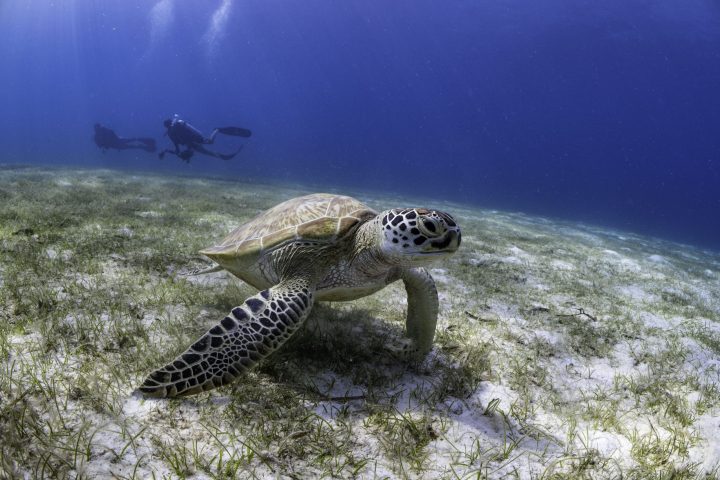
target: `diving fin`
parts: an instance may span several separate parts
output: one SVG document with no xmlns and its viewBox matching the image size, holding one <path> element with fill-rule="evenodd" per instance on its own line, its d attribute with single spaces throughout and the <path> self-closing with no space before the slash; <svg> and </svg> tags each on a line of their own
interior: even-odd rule
<svg viewBox="0 0 720 480">
<path fill-rule="evenodd" d="M 243 148 L 243 146 L 241 146 L 238 150 L 231 154 L 217 154 L 218 157 L 224 160 L 229 160 L 231 159 L 240 152 Z"/>
<path fill-rule="evenodd" d="M 247 138 L 252 134 L 250 130 L 238 127 L 222 127 L 218 128 L 218 132 L 227 135 L 243 137 Z"/>
</svg>

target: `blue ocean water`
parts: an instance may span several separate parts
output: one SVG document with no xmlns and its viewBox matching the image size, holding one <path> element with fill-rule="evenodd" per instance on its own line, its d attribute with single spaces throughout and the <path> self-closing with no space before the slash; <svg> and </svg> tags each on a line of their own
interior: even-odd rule
<svg viewBox="0 0 720 480">
<path fill-rule="evenodd" d="M 408 193 L 609 226 L 720 249 L 720 4 L 713 0 L 398 0 L 153 0 L 3 0 L 0 4 L 0 163 L 100 166 L 258 179 L 275 178 Z M 232 125 L 252 129 L 251 139 L 220 138 L 212 148 L 226 152 L 245 142 L 245 149 L 230 162 L 196 155 L 190 163 L 139 151 L 101 153 L 91 141 L 93 123 L 105 123 L 122 136 L 151 136 L 164 148 L 170 146 L 161 123 L 175 112 L 208 135 L 213 127 Z"/>
</svg>

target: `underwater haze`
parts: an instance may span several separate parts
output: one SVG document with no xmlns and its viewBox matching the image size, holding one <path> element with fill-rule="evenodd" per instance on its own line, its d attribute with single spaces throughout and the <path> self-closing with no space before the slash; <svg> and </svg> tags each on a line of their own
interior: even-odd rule
<svg viewBox="0 0 720 480">
<path fill-rule="evenodd" d="M 405 1 L 131 0 L 95 1 L 5 0 L 0 3 L 0 142 L 0 164 L 65 165 L 140 170 L 345 187 L 460 202 L 601 225 L 720 250 L 720 4 L 712 0 L 547 0 Z M 244 151 L 229 161 L 197 155 L 188 163 L 139 150 L 102 152 L 92 143 L 93 123 L 102 122 L 122 136 L 155 137 L 159 149 L 171 147 L 162 122 L 176 112 L 207 135 L 216 127 L 232 125 L 251 129 L 251 138 L 220 137 L 212 148 L 225 153 L 244 143 Z"/>
</svg>

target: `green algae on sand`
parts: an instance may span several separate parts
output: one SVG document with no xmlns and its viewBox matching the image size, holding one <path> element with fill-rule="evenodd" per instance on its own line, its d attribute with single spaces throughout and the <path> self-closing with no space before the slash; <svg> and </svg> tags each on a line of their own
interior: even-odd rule
<svg viewBox="0 0 720 480">
<path fill-rule="evenodd" d="M 131 394 L 146 373 L 181 350 L 254 290 L 223 272 L 188 278 L 181 274 L 209 265 L 197 252 L 225 235 L 234 227 L 281 200 L 309 192 L 303 185 L 252 184 L 226 180 L 140 175 L 107 170 L 0 168 L 0 472 L 5 476 L 160 478 L 302 477 L 381 478 L 711 478 L 719 472 L 720 453 L 716 432 L 720 421 L 720 254 L 653 239 L 597 228 L 421 198 L 401 198 L 376 192 L 344 191 L 379 209 L 425 203 L 454 213 L 463 228 L 463 246 L 449 261 L 431 267 L 442 301 L 435 348 L 422 365 L 399 362 L 382 349 L 386 336 L 402 336 L 405 298 L 401 286 L 392 286 L 360 301 L 319 305 L 301 334 L 233 386 L 183 401 L 144 401 Z"/>
</svg>

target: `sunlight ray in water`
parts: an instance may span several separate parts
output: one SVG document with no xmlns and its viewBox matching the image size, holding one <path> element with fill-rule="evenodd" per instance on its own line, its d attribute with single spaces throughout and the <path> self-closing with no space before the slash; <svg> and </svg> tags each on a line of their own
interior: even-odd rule
<svg viewBox="0 0 720 480">
<path fill-rule="evenodd" d="M 218 43 L 224 36 L 230 16 L 233 0 L 223 0 L 211 17 L 210 22 L 206 31 L 202 37 L 202 42 L 204 43 L 208 60 L 212 61 L 216 55 Z"/>
<path fill-rule="evenodd" d="M 140 60 L 147 60 L 164 40 L 168 37 L 169 32 L 172 27 L 174 18 L 174 0 L 159 0 L 153 7 L 149 13 L 150 33 L 149 43 L 145 52 L 142 56 Z"/>
</svg>

